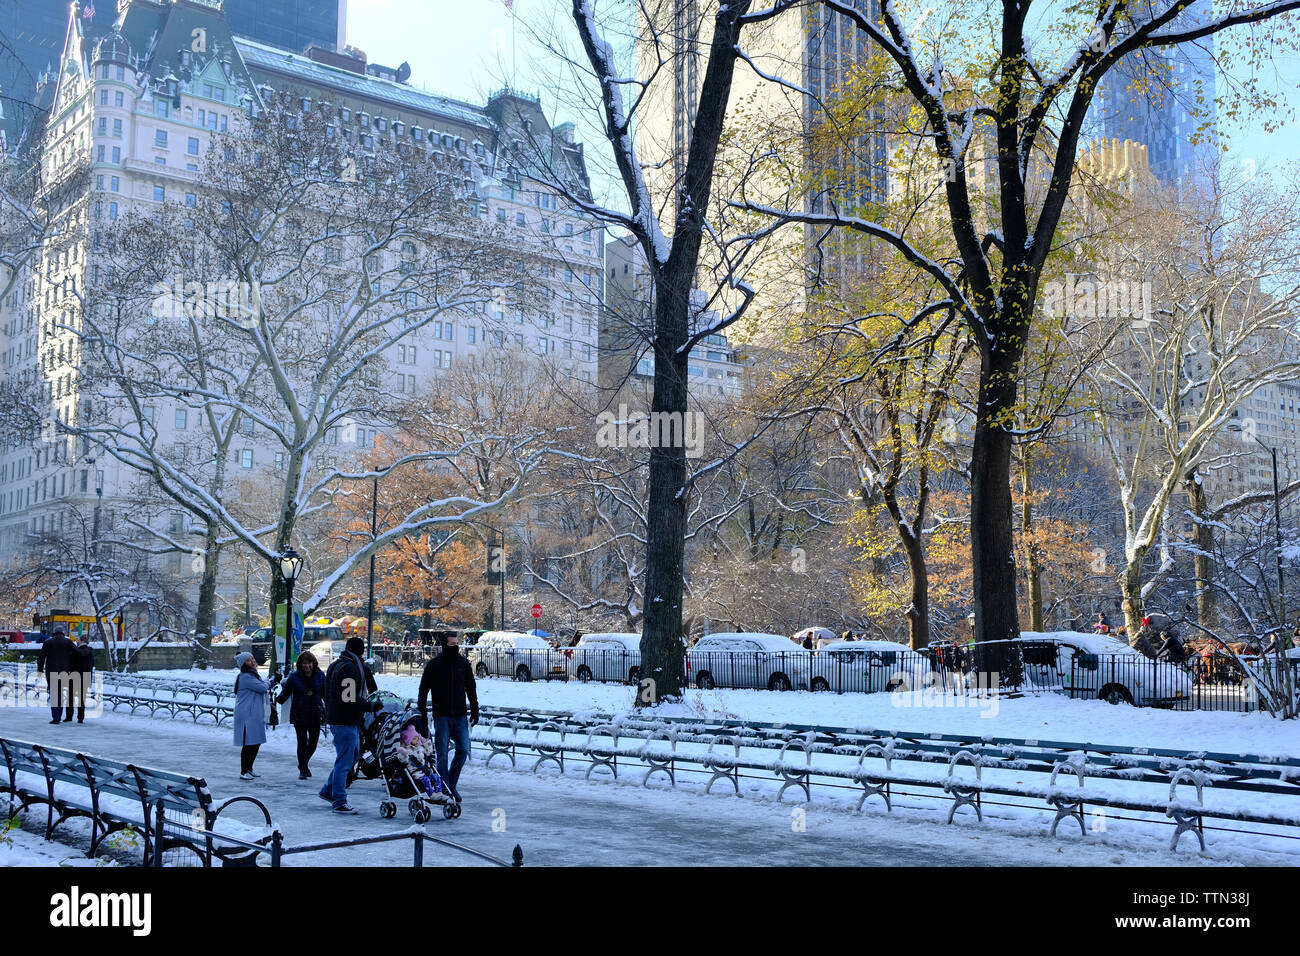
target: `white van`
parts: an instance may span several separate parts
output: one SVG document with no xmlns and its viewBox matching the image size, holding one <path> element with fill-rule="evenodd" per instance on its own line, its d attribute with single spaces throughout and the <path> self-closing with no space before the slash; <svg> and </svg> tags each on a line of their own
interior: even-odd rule
<svg viewBox="0 0 1300 956">
<path fill-rule="evenodd" d="M 636 683 L 640 682 L 640 634 L 623 632 L 584 634 L 577 645 L 562 651 L 566 656 L 569 674 L 581 681 L 607 681 Z"/>
<path fill-rule="evenodd" d="M 703 690 L 717 687 L 783 690 L 810 688 L 808 674 L 811 654 L 786 636 L 754 632 L 728 632 L 705 635 L 687 653 L 687 677 Z"/>
</svg>

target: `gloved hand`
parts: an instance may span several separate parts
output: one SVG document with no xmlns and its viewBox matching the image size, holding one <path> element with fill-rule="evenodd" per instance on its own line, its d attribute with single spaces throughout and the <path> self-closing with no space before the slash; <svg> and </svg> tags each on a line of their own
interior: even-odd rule
<svg viewBox="0 0 1300 956">
<path fill-rule="evenodd" d="M 470 726 L 472 727 L 477 725 L 479 721 L 479 716 L 477 713 L 473 713 L 470 718 Z"/>
</svg>

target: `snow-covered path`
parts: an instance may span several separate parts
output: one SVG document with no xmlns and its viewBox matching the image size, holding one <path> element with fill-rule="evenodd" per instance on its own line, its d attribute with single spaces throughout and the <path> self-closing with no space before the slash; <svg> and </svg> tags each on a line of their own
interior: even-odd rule
<svg viewBox="0 0 1300 956">
<path fill-rule="evenodd" d="M 988 826 L 969 820 L 946 826 L 936 805 L 922 817 L 869 806 L 859 815 L 834 807 L 802 808 L 749 797 L 657 790 L 594 778 L 589 783 L 572 770 L 562 779 L 552 770 L 535 776 L 526 769 L 484 768 L 478 750 L 461 778 L 466 810 L 458 821 L 433 820 L 428 832 L 507 859 L 515 843 L 523 845 L 526 865 L 1018 865 L 1192 865 L 1227 861 L 1203 857 L 1186 847 L 1178 853 L 1126 846 L 1123 840 L 1091 833 L 1086 843 L 1073 836 L 1057 840 L 1046 836 L 1047 821 Z M 351 792 L 358 817 L 335 817 L 315 794 L 333 756 L 328 744 L 313 761 L 314 780 L 297 781 L 290 737 L 282 730 L 273 732 L 257 763 L 261 779 L 247 783 L 237 778 L 238 758 L 228 730 L 170 720 L 112 714 L 77 725 L 50 726 L 43 709 L 0 710 L 0 734 L 204 776 L 219 800 L 244 792 L 266 801 L 290 845 L 393 832 L 411 826 L 404 808 L 395 821 L 381 820 L 376 807 L 383 790 L 377 781 L 360 781 Z M 412 848 L 406 841 L 288 858 L 289 865 L 410 865 Z M 425 850 L 428 865 L 472 865 L 474 859 L 435 845 Z M 1248 862 L 1291 862 L 1286 855 L 1250 853 Z M 805 831 L 795 830 L 802 815 Z"/>
</svg>

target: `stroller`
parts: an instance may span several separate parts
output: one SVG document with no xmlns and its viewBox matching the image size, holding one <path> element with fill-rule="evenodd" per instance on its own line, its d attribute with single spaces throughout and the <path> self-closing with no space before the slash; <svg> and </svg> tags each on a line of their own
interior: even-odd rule
<svg viewBox="0 0 1300 956">
<path fill-rule="evenodd" d="M 397 695 L 387 691 L 379 690 L 368 695 L 362 721 L 357 763 L 348 775 L 348 787 L 359 778 L 370 780 L 379 777 L 382 771 L 380 755 L 383 739 L 383 726 L 390 716 L 404 712 L 410 704 Z"/>
<path fill-rule="evenodd" d="M 446 791 L 435 768 L 435 754 L 425 718 L 409 702 L 401 712 L 389 714 L 383 719 L 378 757 L 388 797 L 380 803 L 381 817 L 394 818 L 397 812 L 397 799 L 408 799 L 408 809 L 414 821 L 423 824 L 432 817 L 432 806 L 441 806 L 444 818 L 451 819 L 461 816 L 461 807 Z"/>
</svg>

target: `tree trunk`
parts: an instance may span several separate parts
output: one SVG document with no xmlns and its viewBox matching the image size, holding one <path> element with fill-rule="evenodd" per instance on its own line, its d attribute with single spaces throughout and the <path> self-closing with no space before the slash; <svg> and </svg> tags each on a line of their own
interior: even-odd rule
<svg viewBox="0 0 1300 956">
<path fill-rule="evenodd" d="M 1193 561 L 1197 606 L 1197 618 L 1199 625 L 1209 631 L 1217 633 L 1218 621 L 1217 596 L 1213 583 L 1215 568 L 1213 553 L 1215 543 L 1213 527 L 1208 523 L 1208 502 L 1199 475 L 1193 470 L 1187 481 L 1191 509 L 1195 523 L 1196 550 Z"/>
<path fill-rule="evenodd" d="M 1126 566 L 1119 578 L 1122 601 L 1122 606 L 1129 643 L 1135 645 L 1140 633 L 1144 614 L 1142 592 L 1142 568 L 1146 553 L 1144 549 L 1128 559 Z"/>
<path fill-rule="evenodd" d="M 686 528 L 686 449 L 680 441 L 676 446 L 651 448 L 648 481 L 646 587 L 641 649 L 642 676 L 654 682 L 648 693 L 639 690 L 635 697 L 638 706 L 649 706 L 661 700 L 681 699 L 686 683 L 682 645 L 684 556 Z M 679 413 L 683 420 L 687 410 L 687 359 L 675 350 L 686 338 L 689 276 L 684 276 L 676 296 L 671 289 L 663 289 L 656 305 L 656 362 L 652 412 Z"/>
<path fill-rule="evenodd" d="M 908 562 L 911 581 L 911 605 L 907 613 L 909 624 L 910 647 L 914 650 L 922 650 L 928 646 L 930 639 L 930 621 L 928 603 L 928 572 L 922 543 L 916 535 L 908 535 L 903 538 L 904 547 Z"/>
<path fill-rule="evenodd" d="M 220 554 L 220 547 L 217 542 L 220 527 L 215 520 L 208 520 L 206 524 L 203 571 L 200 586 L 195 622 L 196 638 L 200 645 L 210 652 L 212 645 L 212 635 L 215 615 L 216 593 Z"/>
<path fill-rule="evenodd" d="M 977 645 L 976 666 L 981 673 L 996 675 L 1002 686 L 1018 686 L 1021 680 L 1021 660 L 1018 643 L 982 643 L 1014 641 L 1019 635 L 1010 471 L 1012 436 L 1008 429 L 1013 419 L 1018 383 L 1013 371 L 1014 361 L 1004 355 L 1000 362 L 985 362 L 981 375 L 971 465 L 971 536 L 975 625 Z"/>
<path fill-rule="evenodd" d="M 1026 445 L 1022 450 L 1021 462 L 1022 474 L 1022 492 L 1021 523 L 1022 539 L 1025 543 L 1026 561 L 1026 575 L 1030 618 L 1029 631 L 1040 632 L 1044 630 L 1043 614 L 1042 573 L 1038 550 L 1033 534 L 1033 519 L 1031 461 L 1031 453 Z"/>
</svg>

